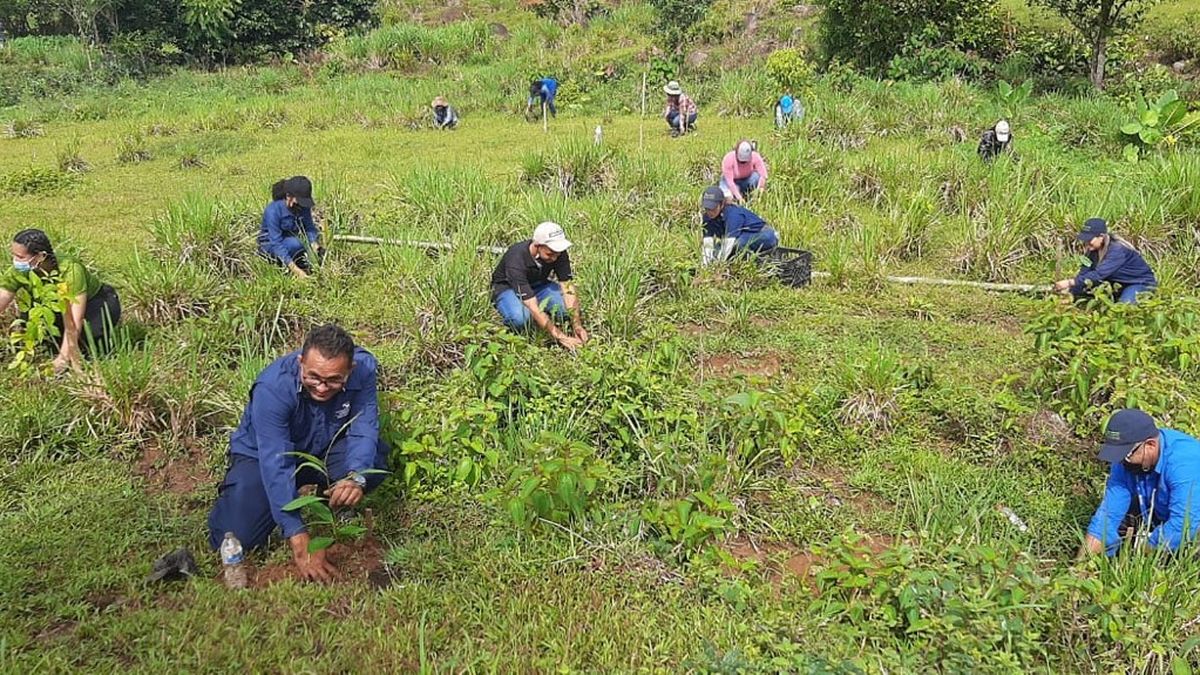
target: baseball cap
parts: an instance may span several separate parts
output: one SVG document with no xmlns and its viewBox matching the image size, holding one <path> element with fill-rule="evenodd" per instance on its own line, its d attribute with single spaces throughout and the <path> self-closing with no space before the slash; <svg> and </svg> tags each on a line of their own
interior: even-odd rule
<svg viewBox="0 0 1200 675">
<path fill-rule="evenodd" d="M 720 186 L 715 185 L 706 188 L 702 194 L 701 203 L 702 208 L 706 210 L 714 208 L 724 203 L 726 199 L 725 194 Z"/>
<path fill-rule="evenodd" d="M 1107 222 L 1100 218 L 1091 218 L 1085 222 L 1077 237 L 1080 242 L 1086 242 L 1097 236 L 1103 235 L 1108 233 Z"/>
<path fill-rule="evenodd" d="M 1158 435 L 1158 428 L 1150 415 L 1138 409 L 1123 409 L 1113 414 L 1106 425 L 1105 434 L 1105 443 L 1101 446 L 1098 456 L 1100 460 L 1111 463 L 1121 462 L 1136 445 Z"/>
<path fill-rule="evenodd" d="M 568 249 L 572 244 L 566 237 L 562 228 L 559 224 L 549 221 L 540 224 L 535 228 L 532 239 L 534 244 L 544 245 L 556 252 L 562 252 Z"/>
<path fill-rule="evenodd" d="M 741 141 L 736 148 L 736 158 L 739 163 L 745 163 L 750 161 L 753 153 L 753 147 L 749 141 Z"/>
<path fill-rule="evenodd" d="M 309 178 L 302 176 L 295 176 L 286 180 L 284 187 L 285 193 L 296 198 L 299 205 L 305 208 L 311 208 L 314 204 L 312 197 L 312 184 Z"/>
<path fill-rule="evenodd" d="M 783 112 L 791 112 L 794 104 L 794 100 L 790 95 L 785 95 L 779 99 L 779 104 Z"/>
<path fill-rule="evenodd" d="M 1007 142 L 1011 135 L 1010 124 L 1005 120 L 1000 120 L 995 127 L 996 137 L 1001 142 Z"/>
</svg>

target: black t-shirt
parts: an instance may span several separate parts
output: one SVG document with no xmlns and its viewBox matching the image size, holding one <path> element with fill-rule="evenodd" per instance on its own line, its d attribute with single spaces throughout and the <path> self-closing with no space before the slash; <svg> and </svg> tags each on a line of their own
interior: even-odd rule
<svg viewBox="0 0 1200 675">
<path fill-rule="evenodd" d="M 535 297 L 533 286 L 549 281 L 552 273 L 556 281 L 563 282 L 573 279 L 568 251 L 563 251 L 554 263 L 539 264 L 530 253 L 531 239 L 510 246 L 502 257 L 493 274 L 492 281 L 492 297 L 494 298 L 507 289 L 512 289 L 521 301 Z"/>
</svg>

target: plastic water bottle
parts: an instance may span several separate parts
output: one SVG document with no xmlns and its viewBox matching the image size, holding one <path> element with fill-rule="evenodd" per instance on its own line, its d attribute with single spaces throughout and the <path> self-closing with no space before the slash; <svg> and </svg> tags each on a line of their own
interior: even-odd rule
<svg viewBox="0 0 1200 675">
<path fill-rule="evenodd" d="M 603 133 L 601 125 L 597 125 L 594 132 L 594 144 L 598 146 L 601 145 L 603 138 Z"/>
<path fill-rule="evenodd" d="M 226 587 L 230 589 L 244 589 L 248 587 L 248 570 L 244 558 L 244 553 L 242 545 L 232 532 L 226 532 L 220 550 L 223 567 L 223 577 Z"/>
</svg>

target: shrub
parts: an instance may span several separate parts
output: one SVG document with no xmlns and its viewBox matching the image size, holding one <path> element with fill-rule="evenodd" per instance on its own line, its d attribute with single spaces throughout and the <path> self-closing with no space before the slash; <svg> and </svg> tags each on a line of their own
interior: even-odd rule
<svg viewBox="0 0 1200 675">
<path fill-rule="evenodd" d="M 13 195 L 38 195 L 55 193 L 65 189 L 75 183 L 77 179 L 77 174 L 64 171 L 56 167 L 30 167 L 11 172 L 0 177 L 0 191 Z"/>
<path fill-rule="evenodd" d="M 602 458 L 598 458 L 594 449 L 580 443 L 549 435 L 534 443 L 525 443 L 527 449 L 538 453 L 531 466 L 516 466 L 504 486 L 490 493 L 492 498 L 502 501 L 514 524 L 527 528 L 547 523 L 563 526 L 575 526 L 584 525 L 599 514 L 597 499 L 607 491 L 612 477 L 612 470 Z"/>
<path fill-rule="evenodd" d="M 766 71 L 779 90 L 799 92 L 805 90 L 811 83 L 814 73 L 813 67 L 805 58 L 799 49 L 792 48 L 786 48 L 773 51 L 766 60 Z"/>
<path fill-rule="evenodd" d="M 1174 61 L 1200 58 L 1200 30 L 1196 30 L 1200 23 L 1200 8 L 1193 4 L 1185 3 L 1164 3 L 1148 12 L 1142 28 L 1151 48 L 1160 52 L 1164 60 Z"/>
<path fill-rule="evenodd" d="M 1110 411 L 1122 407 L 1138 407 L 1162 419 L 1189 428 L 1200 420 L 1194 383 L 1200 370 L 1200 303 L 1194 298 L 1161 295 L 1142 300 L 1137 305 L 1117 304 L 1102 290 L 1082 308 L 1064 311 L 1058 303 L 1048 301 L 1024 330 L 1033 337 L 1037 364 L 1030 376 L 1029 386 L 1033 393 L 1082 433 L 1092 434 Z"/>
</svg>

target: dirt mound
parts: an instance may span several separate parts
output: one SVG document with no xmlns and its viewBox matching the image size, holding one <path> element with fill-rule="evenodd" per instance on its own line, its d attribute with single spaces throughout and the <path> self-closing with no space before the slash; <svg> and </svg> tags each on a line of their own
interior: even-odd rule
<svg viewBox="0 0 1200 675">
<path fill-rule="evenodd" d="M 357 541 L 336 544 L 328 549 L 328 556 L 339 572 L 339 577 L 332 583 L 340 585 L 369 584 L 372 588 L 381 589 L 390 586 L 394 580 L 391 573 L 382 561 L 384 551 L 381 543 L 373 537 L 366 537 Z M 268 564 L 255 569 L 251 582 L 252 588 L 263 588 L 288 579 L 298 580 L 295 566 L 288 560 Z"/>
<path fill-rule="evenodd" d="M 145 445 L 143 452 L 135 467 L 136 473 L 145 479 L 151 494 L 169 494 L 181 496 L 191 496 L 202 490 L 215 484 L 206 459 L 200 449 L 189 446 L 183 455 L 172 457 L 157 443 L 152 442 Z"/>
<path fill-rule="evenodd" d="M 710 356 L 702 360 L 702 372 L 710 376 L 726 377 L 738 375 L 768 377 L 776 375 L 781 371 L 781 363 L 777 354 L 769 353 L 758 355 L 748 355 L 725 353 Z"/>
</svg>

